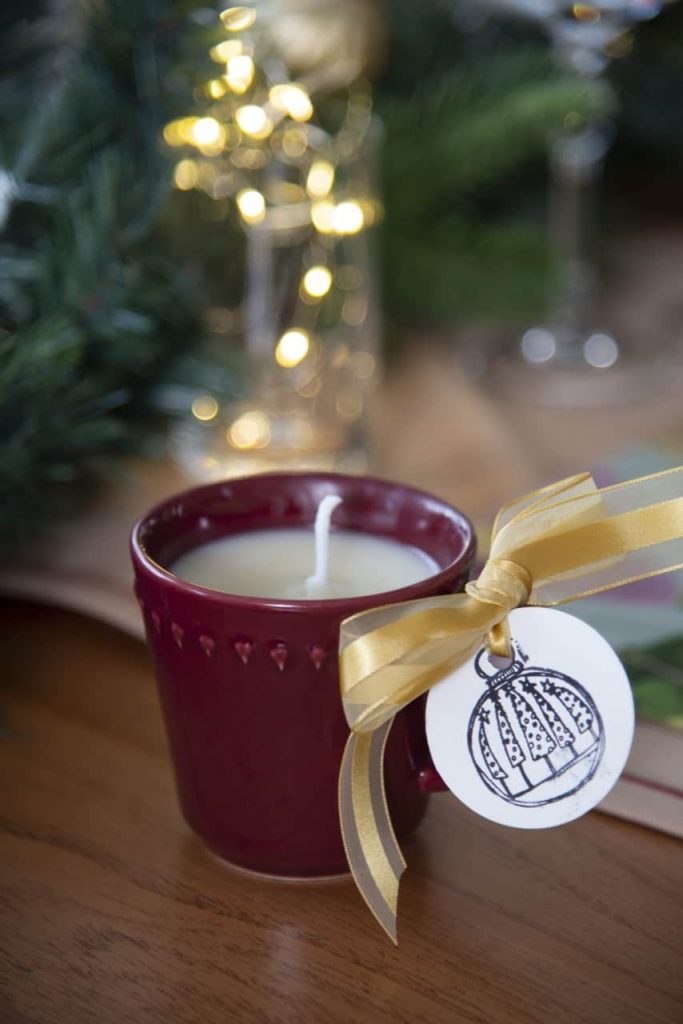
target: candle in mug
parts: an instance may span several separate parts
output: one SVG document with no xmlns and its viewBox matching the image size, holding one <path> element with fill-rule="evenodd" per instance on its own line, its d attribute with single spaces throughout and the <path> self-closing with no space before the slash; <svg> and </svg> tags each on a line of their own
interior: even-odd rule
<svg viewBox="0 0 683 1024">
<path fill-rule="evenodd" d="M 439 571 L 437 563 L 420 549 L 385 538 L 354 531 L 330 531 L 330 517 L 341 499 L 335 496 L 328 496 L 321 501 L 316 518 L 315 531 L 299 528 L 266 529 L 229 536 L 212 541 L 191 550 L 175 561 L 171 568 L 174 574 L 185 580 L 211 589 L 238 595 L 277 599 L 331 599 L 365 595 L 398 589 L 426 579 Z"/>
<path fill-rule="evenodd" d="M 348 730 L 340 700 L 337 649 L 339 623 L 356 612 L 402 598 L 414 599 L 462 589 L 475 550 L 472 528 L 460 513 L 432 496 L 388 481 L 323 473 L 274 473 L 209 484 L 169 498 L 146 514 L 134 528 L 132 544 L 138 595 L 155 661 L 184 817 L 211 850 L 230 863 L 272 876 L 308 878 L 335 875 L 348 869 L 337 811 L 338 774 Z M 388 738 L 385 759 L 387 799 L 397 836 L 413 831 L 425 809 L 427 787 L 435 785 L 424 736 L 420 702 L 397 715 Z M 311 510 L 322 495 L 341 496 L 344 503 L 335 510 L 325 505 L 333 523 L 328 581 L 333 598 L 347 576 L 352 597 L 319 601 L 310 597 L 319 585 Z"/>
</svg>

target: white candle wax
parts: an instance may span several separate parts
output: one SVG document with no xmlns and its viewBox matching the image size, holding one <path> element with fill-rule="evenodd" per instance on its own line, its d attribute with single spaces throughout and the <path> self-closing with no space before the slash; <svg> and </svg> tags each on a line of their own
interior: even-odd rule
<svg viewBox="0 0 683 1024">
<path fill-rule="evenodd" d="M 413 584 L 439 572 L 439 566 L 431 557 L 417 548 L 381 537 L 350 531 L 333 531 L 329 537 L 329 560 L 326 580 L 313 586 L 307 584 L 316 569 L 313 531 L 304 527 L 261 530 L 234 535 L 208 542 L 184 554 L 171 567 L 174 574 L 188 581 L 211 589 L 238 595 L 278 599 L 330 599 L 379 593 Z"/>
</svg>

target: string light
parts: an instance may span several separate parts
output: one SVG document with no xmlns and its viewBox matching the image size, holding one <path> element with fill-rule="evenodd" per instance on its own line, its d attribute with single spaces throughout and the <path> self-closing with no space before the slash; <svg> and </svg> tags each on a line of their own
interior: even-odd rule
<svg viewBox="0 0 683 1024">
<path fill-rule="evenodd" d="M 365 221 L 363 210 L 359 203 L 354 200 L 345 201 L 336 205 L 328 200 L 320 200 L 311 204 L 311 220 L 316 229 L 323 234 L 330 234 L 349 235 L 358 233 L 364 227 Z"/>
<path fill-rule="evenodd" d="M 182 145 L 182 142 L 176 121 L 171 121 L 166 125 L 164 127 L 164 140 L 167 145 Z"/>
<path fill-rule="evenodd" d="M 176 187 L 183 191 L 188 191 L 194 188 L 197 184 L 199 177 L 199 169 L 195 161 L 188 159 L 183 159 L 175 167 L 173 176 Z"/>
<path fill-rule="evenodd" d="M 249 104 L 238 108 L 235 112 L 235 120 L 239 128 L 246 134 L 257 139 L 263 139 L 268 137 L 272 130 L 273 126 L 264 109 L 257 105 Z"/>
<path fill-rule="evenodd" d="M 249 88 L 254 80 L 255 70 L 254 62 L 250 56 L 244 54 L 232 57 L 227 62 L 225 80 L 230 88 L 233 92 L 240 95 L 245 93 Z"/>
<path fill-rule="evenodd" d="M 302 283 L 302 287 L 307 294 L 315 298 L 321 298 L 329 292 L 332 282 L 332 275 L 330 271 L 326 266 L 318 265 L 310 268 L 304 275 Z"/>
<path fill-rule="evenodd" d="M 265 216 L 266 206 L 264 196 L 256 190 L 252 189 L 246 189 L 239 191 L 236 197 L 236 201 L 240 214 L 247 223 L 255 224 L 261 222 Z"/>
<path fill-rule="evenodd" d="M 227 431 L 227 440 L 233 447 L 243 450 L 264 448 L 269 444 L 271 436 L 270 423 L 268 416 L 260 410 L 254 409 L 243 412 L 231 425 Z"/>
<path fill-rule="evenodd" d="M 225 40 L 212 47 L 209 51 L 209 55 L 216 63 L 225 64 L 233 57 L 241 55 L 244 51 L 244 44 L 239 40 Z"/>
<path fill-rule="evenodd" d="M 208 96 L 213 99 L 219 99 L 223 97 L 227 91 L 227 86 L 221 79 L 215 79 L 206 83 L 205 87 L 205 91 Z"/>
<path fill-rule="evenodd" d="M 252 26 L 256 19 L 256 12 L 253 8 L 242 6 L 233 6 L 221 12 L 220 17 L 222 23 L 227 30 L 235 32 L 246 30 Z"/>
<path fill-rule="evenodd" d="M 191 137 L 193 142 L 198 145 L 209 145 L 216 142 L 220 138 L 222 126 L 212 117 L 206 117 L 197 120 L 192 126 L 191 131 Z"/>
<path fill-rule="evenodd" d="M 283 133 L 282 140 L 282 149 L 287 156 L 293 159 L 297 159 L 302 156 L 306 152 L 308 145 L 307 135 L 303 129 L 299 128 L 289 128 Z"/>
<path fill-rule="evenodd" d="M 163 133 L 165 141 L 170 145 L 175 147 L 192 144 L 193 140 L 192 132 L 196 123 L 199 119 L 195 117 L 188 117 L 170 122 L 165 127 Z"/>
<path fill-rule="evenodd" d="M 177 122 L 170 122 L 163 128 L 163 138 L 166 143 L 171 146 L 179 146 L 183 144 L 179 128 Z"/>
<path fill-rule="evenodd" d="M 226 140 L 226 130 L 214 117 L 205 117 L 196 120 L 190 129 L 190 140 L 204 155 L 216 155 L 223 150 Z"/>
<path fill-rule="evenodd" d="M 311 204 L 311 219 L 314 226 L 318 231 L 324 234 L 334 233 L 333 218 L 335 208 L 334 204 L 328 200 L 321 200 Z"/>
<path fill-rule="evenodd" d="M 339 195 L 335 164 L 356 159 L 365 136 L 370 110 L 370 98 L 349 95 L 346 127 L 331 136 L 314 122 L 314 104 L 304 84 L 278 79 L 276 66 L 261 65 L 258 58 L 260 34 L 250 38 L 227 38 L 210 49 L 210 56 L 222 69 L 196 89 L 196 96 L 208 108 L 206 116 L 184 117 L 168 123 L 163 132 L 165 143 L 174 148 L 187 147 L 190 156 L 175 163 L 173 179 L 178 190 L 198 189 L 217 200 L 233 196 L 245 229 L 255 232 L 262 223 L 279 244 L 284 229 L 309 247 L 299 271 L 298 310 L 291 318 L 308 323 L 310 330 L 285 324 L 273 352 L 274 363 L 285 370 L 298 369 L 289 375 L 293 392 L 310 401 L 327 387 L 326 371 L 341 371 L 345 386 L 335 384 L 331 398 L 338 417 L 351 422 L 363 413 L 363 401 L 358 392 L 377 369 L 373 355 L 339 343 L 337 332 L 349 340 L 368 315 L 367 299 L 356 291 L 363 281 L 357 267 L 337 265 L 340 258 L 353 258 L 338 239 L 359 233 L 377 220 L 382 209 L 361 191 L 355 198 L 344 180 Z M 222 431 L 231 448 L 244 451 L 269 447 L 274 427 L 265 409 L 242 409 Z M 230 34 L 251 29 L 257 17 L 253 6 L 232 6 L 220 13 L 221 23 Z M 334 318 L 335 335 L 326 346 L 325 373 L 318 364 L 319 347 L 314 334 L 319 309 Z M 219 402 L 210 394 L 196 395 L 191 408 L 194 419 L 208 425 L 222 414 Z M 277 164 L 277 173 L 266 175 L 267 195 L 255 187 L 242 187 L 255 179 L 255 171 Z M 303 445 L 303 437 L 297 435 L 295 447 Z M 324 298 L 334 289 L 334 301 Z M 361 100 L 365 114 L 360 120 Z M 328 333 L 327 322 L 319 322 Z"/>
<path fill-rule="evenodd" d="M 346 201 L 335 206 L 332 212 L 332 226 L 335 231 L 340 234 L 354 234 L 359 232 L 363 228 L 364 222 L 364 215 L 361 206 L 355 201 Z"/>
<path fill-rule="evenodd" d="M 280 339 L 275 350 L 275 358 L 279 365 L 286 368 L 291 368 L 298 365 L 308 354 L 310 346 L 310 341 L 308 333 L 302 329 L 294 328 L 285 332 Z"/>
<path fill-rule="evenodd" d="M 327 196 L 333 187 L 335 175 L 335 170 L 332 164 L 325 160 L 315 160 L 311 166 L 307 176 L 306 185 L 306 190 L 311 197 L 320 198 Z"/>
<path fill-rule="evenodd" d="M 214 397 L 209 395 L 204 395 L 196 397 L 192 404 L 192 413 L 196 418 L 202 422 L 208 422 L 214 419 L 218 413 L 219 407 L 218 403 Z"/>
<path fill-rule="evenodd" d="M 313 113 L 313 106 L 306 90 L 300 85 L 292 83 L 284 83 L 273 86 L 269 92 L 269 98 L 275 107 L 289 115 L 293 120 L 302 122 L 310 119 Z"/>
</svg>

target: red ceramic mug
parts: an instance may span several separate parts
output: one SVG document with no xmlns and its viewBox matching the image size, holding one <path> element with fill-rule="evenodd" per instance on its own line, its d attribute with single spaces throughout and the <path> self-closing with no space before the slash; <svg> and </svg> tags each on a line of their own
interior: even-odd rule
<svg viewBox="0 0 683 1024">
<path fill-rule="evenodd" d="M 348 730 L 340 703 L 337 654 L 339 624 L 349 615 L 374 606 L 462 590 L 476 552 L 472 526 L 461 513 L 435 497 L 404 486 L 372 478 L 323 473 L 260 475 L 199 487 L 168 499 L 149 511 L 133 528 L 131 547 L 138 596 L 154 661 L 182 809 L 188 824 L 219 857 L 256 872 L 293 877 L 327 876 L 347 870 L 337 815 L 337 776 Z M 219 537 L 267 528 L 312 526 L 319 501 L 327 494 L 338 494 L 344 500 L 335 513 L 335 526 L 394 539 L 421 548 L 435 560 L 441 571 L 419 583 L 376 595 L 315 601 L 265 599 L 225 594 L 183 581 L 168 570 L 175 560 L 193 547 Z M 417 701 L 394 719 L 385 757 L 387 798 L 397 834 L 404 835 L 416 826 L 425 811 L 428 790 L 440 787 L 426 750 L 423 702 Z"/>
</svg>

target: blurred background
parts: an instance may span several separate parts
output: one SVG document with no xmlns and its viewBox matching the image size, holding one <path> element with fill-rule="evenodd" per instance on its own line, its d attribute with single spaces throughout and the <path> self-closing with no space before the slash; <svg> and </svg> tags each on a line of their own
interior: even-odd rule
<svg viewBox="0 0 683 1024">
<path fill-rule="evenodd" d="M 0 13 L 0 544 L 3 556 L 2 589 L 87 610 L 136 633 L 142 628 L 131 594 L 126 545 L 131 521 L 157 499 L 198 482 L 276 468 L 333 468 L 401 479 L 451 500 L 473 518 L 485 553 L 489 523 L 500 504 L 563 475 L 591 468 L 600 484 L 679 464 L 683 448 L 683 188 L 683 4 L 653 0 L 421 0 L 268 0 L 227 8 L 168 0 L 5 0 Z M 683 723 L 683 614 L 679 583 L 673 579 L 601 603 L 582 601 L 575 611 L 597 624 L 627 657 L 645 713 Z"/>
</svg>

